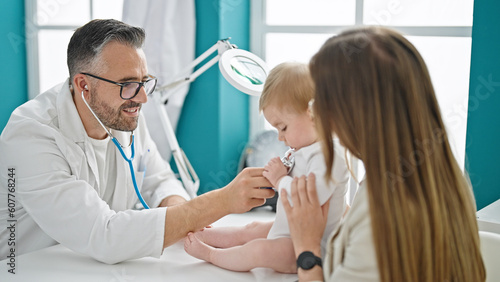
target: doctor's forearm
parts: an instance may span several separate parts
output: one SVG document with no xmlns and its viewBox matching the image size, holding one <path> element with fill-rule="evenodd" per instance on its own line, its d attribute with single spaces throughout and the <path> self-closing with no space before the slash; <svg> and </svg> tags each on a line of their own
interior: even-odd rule
<svg viewBox="0 0 500 282">
<path fill-rule="evenodd" d="M 175 243 L 187 235 L 188 232 L 200 230 L 205 227 L 224 216 L 230 213 L 228 206 L 226 203 L 226 193 L 223 189 L 219 189 L 204 194 L 193 199 L 186 203 L 169 207 L 166 212 L 164 238 L 164 248 L 169 246 Z"/>
<path fill-rule="evenodd" d="M 223 188 L 206 193 L 191 200 L 183 204 L 169 207 L 166 212 L 164 239 L 164 247 L 169 246 L 185 236 L 191 231 L 198 231 L 224 216 L 230 213 L 242 213 L 247 211 L 254 207 L 264 204 L 266 198 L 270 198 L 274 196 L 274 191 L 270 189 L 260 189 L 260 187 L 268 187 L 271 185 L 267 179 L 262 176 L 263 168 L 245 168 L 228 185 Z"/>
<path fill-rule="evenodd" d="M 159 205 L 159 207 L 168 207 L 184 203 L 187 201 L 182 197 L 177 195 L 173 195 L 163 199 Z"/>
</svg>

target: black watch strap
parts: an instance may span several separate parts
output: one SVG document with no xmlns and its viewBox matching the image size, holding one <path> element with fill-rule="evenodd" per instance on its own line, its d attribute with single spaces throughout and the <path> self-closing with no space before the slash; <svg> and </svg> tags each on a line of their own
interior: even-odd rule
<svg viewBox="0 0 500 282">
<path fill-rule="evenodd" d="M 308 270 L 312 268 L 317 265 L 322 266 L 322 259 L 319 257 L 315 256 L 312 252 L 308 251 L 304 251 L 298 256 L 297 261 L 297 267 L 306 270 Z"/>
</svg>

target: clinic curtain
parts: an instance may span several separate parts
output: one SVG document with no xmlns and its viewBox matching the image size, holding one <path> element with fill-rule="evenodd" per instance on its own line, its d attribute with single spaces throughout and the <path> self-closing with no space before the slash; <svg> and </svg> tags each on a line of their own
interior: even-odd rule
<svg viewBox="0 0 500 282">
<path fill-rule="evenodd" d="M 146 32 L 146 41 L 143 48 L 147 58 L 149 73 L 158 77 L 158 86 L 164 85 L 194 60 L 195 48 L 195 7 L 194 0 L 145 0 L 141 1 L 129 0 L 124 0 L 123 11 L 123 22 L 144 28 Z M 171 156 L 170 148 L 159 120 L 158 114 L 152 104 L 152 99 L 142 107 L 151 136 L 156 143 L 163 158 L 169 162 Z M 171 96 L 166 106 L 168 116 L 175 131 L 185 97 L 189 89 L 189 84 Z"/>
</svg>

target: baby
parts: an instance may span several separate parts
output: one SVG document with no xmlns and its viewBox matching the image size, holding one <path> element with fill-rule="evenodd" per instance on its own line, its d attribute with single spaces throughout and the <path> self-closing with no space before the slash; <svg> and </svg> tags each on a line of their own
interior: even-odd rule
<svg viewBox="0 0 500 282">
<path fill-rule="evenodd" d="M 268 122 L 278 130 L 279 140 L 292 148 L 282 161 L 279 157 L 273 158 L 265 167 L 264 175 L 278 192 L 286 188 L 289 196 L 293 177 L 307 175 L 312 172 L 316 175 L 316 184 L 319 200 L 322 205 L 331 197 L 327 225 L 322 240 L 323 255 L 328 237 L 338 226 L 346 207 L 345 196 L 347 189 L 349 174 L 344 157 L 344 149 L 337 140 L 333 140 L 335 145 L 335 156 L 333 168 L 333 180 L 326 181 L 324 176 L 326 168 L 316 130 L 313 116 L 308 106 L 314 95 L 314 85 L 309 73 L 308 66 L 300 63 L 284 63 L 275 67 L 268 76 L 259 103 L 259 107 Z M 189 233 L 185 241 L 185 251 L 193 256 L 223 268 L 235 271 L 248 271 L 257 267 L 267 267 L 283 273 L 297 273 L 294 250 L 284 209 L 280 200 L 278 200 L 275 222 L 254 222 L 242 227 L 230 227 L 208 228 L 196 233 Z"/>
</svg>

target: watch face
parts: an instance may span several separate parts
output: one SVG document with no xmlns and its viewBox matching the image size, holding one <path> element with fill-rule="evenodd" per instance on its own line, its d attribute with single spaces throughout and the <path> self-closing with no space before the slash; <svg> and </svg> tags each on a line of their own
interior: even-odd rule
<svg viewBox="0 0 500 282">
<path fill-rule="evenodd" d="M 316 262 L 316 261 L 314 257 L 305 257 L 303 261 L 303 267 L 301 268 L 306 269 L 310 269 L 315 266 Z"/>
<path fill-rule="evenodd" d="M 312 252 L 306 251 L 302 253 L 298 256 L 297 262 L 297 266 L 305 270 L 308 270 L 312 268 L 316 265 L 317 265 L 321 266 L 322 264 L 321 258 L 315 256 Z"/>
</svg>

